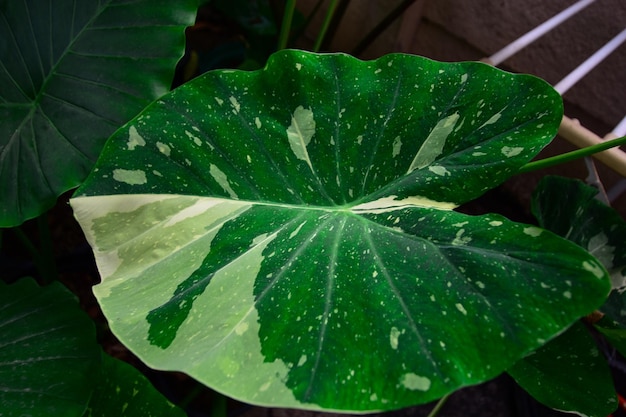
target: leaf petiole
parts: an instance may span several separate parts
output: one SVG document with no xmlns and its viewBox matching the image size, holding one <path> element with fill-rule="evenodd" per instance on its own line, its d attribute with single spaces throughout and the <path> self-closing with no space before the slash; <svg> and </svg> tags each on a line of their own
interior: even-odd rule
<svg viewBox="0 0 626 417">
<path fill-rule="evenodd" d="M 561 164 L 598 153 L 614 147 L 616 147 L 626 143 L 626 136 L 619 138 L 610 140 L 597 144 L 559 155 L 530 162 L 520 168 L 518 173 L 524 173 L 542 169 Z"/>
</svg>

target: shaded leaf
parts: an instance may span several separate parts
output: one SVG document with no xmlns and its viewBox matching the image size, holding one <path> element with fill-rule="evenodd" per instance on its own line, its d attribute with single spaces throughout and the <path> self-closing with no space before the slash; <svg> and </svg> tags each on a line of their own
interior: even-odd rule
<svg viewBox="0 0 626 417">
<path fill-rule="evenodd" d="M 571 412 L 584 416 L 604 417 L 616 410 L 618 404 L 616 392 L 610 371 L 605 359 L 599 351 L 587 328 L 582 323 L 577 322 L 565 332 L 517 363 L 507 371 L 519 384 L 537 400 L 545 405 L 558 410 Z"/>
<path fill-rule="evenodd" d="M 174 2 L 146 0 L 130 2 L 125 1 L 63 0 L 44 3 L 32 0 L 20 1 L 0 0 L 0 185 L 0 200 L 4 202 L 0 210 L 0 227 L 17 225 L 28 219 L 36 217 L 53 205 L 58 195 L 80 184 L 92 167 L 107 137 L 157 97 L 168 91 L 177 59 L 183 54 L 184 28 L 193 22 L 196 2 L 192 0 Z"/>
<path fill-rule="evenodd" d="M 23 279 L 9 286 L 0 281 L 0 408 L 2 416 L 82 416 L 96 382 L 92 375 L 100 364 L 99 348 L 95 341 L 95 330 L 89 317 L 81 311 L 74 296 L 57 282 L 41 289 L 33 279 Z"/>
<path fill-rule="evenodd" d="M 121 417 L 126 416 L 133 417 L 137 416 L 148 417 L 182 417 L 186 416 L 185 412 L 171 404 L 160 392 L 158 392 L 146 377 L 135 368 L 126 363 L 103 354 L 102 375 L 90 401 L 84 417 Z"/>
</svg>

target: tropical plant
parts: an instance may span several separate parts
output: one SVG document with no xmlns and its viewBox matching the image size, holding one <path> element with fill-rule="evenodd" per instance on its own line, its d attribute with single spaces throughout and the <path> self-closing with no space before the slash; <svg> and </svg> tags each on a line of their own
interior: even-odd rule
<svg viewBox="0 0 626 417">
<path fill-rule="evenodd" d="M 624 325 L 621 314 L 624 256 L 623 221 L 591 200 L 592 191 L 577 184 L 547 183 L 534 198 L 539 225 L 517 224 L 497 214 L 469 216 L 454 210 L 519 172 L 554 137 L 563 112 L 560 96 L 539 78 L 507 73 L 480 63 L 447 64 L 397 53 L 368 62 L 342 54 L 318 54 L 288 49 L 274 54 L 263 69 L 251 72 L 227 70 L 210 72 L 164 95 L 182 47 L 182 29 L 193 21 L 194 2 L 55 2 L 55 8 L 0 0 L 1 80 L 0 169 L 3 200 L 17 203 L 1 207 L 0 224 L 12 227 L 45 212 L 62 192 L 80 185 L 70 202 L 95 254 L 102 282 L 93 289 L 116 337 L 154 369 L 183 371 L 218 391 L 253 404 L 360 413 L 425 403 L 508 370 L 527 391 L 551 407 L 601 416 L 615 408 L 615 396 L 601 356 L 584 358 L 577 369 L 579 380 L 600 380 L 583 400 L 540 388 L 536 381 L 551 381 L 580 393 L 582 388 L 549 369 L 557 355 L 596 351 L 578 319 L 600 307 L 606 316 L 594 326 L 622 350 Z M 137 370 L 100 352 L 93 327 L 69 292 L 56 281 L 41 288 L 28 278 L 0 288 L 0 374 L 7 387 L 0 395 L 1 415 L 184 415 L 156 391 Z M 37 256 L 44 282 L 56 280 L 49 252 Z M 279 37 L 281 48 L 288 40 L 289 17 Z M 287 1 L 286 17 L 293 15 L 294 1 Z M 555 190 L 568 190 L 569 205 Z"/>
</svg>

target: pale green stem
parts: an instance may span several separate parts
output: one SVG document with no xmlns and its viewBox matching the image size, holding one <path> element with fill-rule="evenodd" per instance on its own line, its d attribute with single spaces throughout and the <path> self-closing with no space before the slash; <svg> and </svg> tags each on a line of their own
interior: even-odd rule
<svg viewBox="0 0 626 417">
<path fill-rule="evenodd" d="M 336 9 L 337 8 L 338 0 L 331 0 L 329 7 L 328 7 L 326 15 L 317 37 L 315 43 L 313 47 L 313 52 L 319 52 L 321 46 Z"/>
<path fill-rule="evenodd" d="M 619 138 L 610 140 L 594 145 L 559 155 L 527 163 L 527 164 L 521 167 L 518 173 L 523 173 L 541 169 L 561 164 L 595 154 L 626 143 L 626 136 Z"/>
</svg>

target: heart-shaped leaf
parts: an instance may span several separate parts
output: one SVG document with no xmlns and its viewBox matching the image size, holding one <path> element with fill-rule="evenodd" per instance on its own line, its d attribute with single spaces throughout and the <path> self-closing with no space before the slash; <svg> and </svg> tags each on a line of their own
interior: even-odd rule
<svg viewBox="0 0 626 417">
<path fill-rule="evenodd" d="M 151 367 L 184 371 L 217 390 L 251 403 L 302 408 L 365 411 L 397 408 L 430 401 L 460 387 L 490 379 L 600 304 L 610 289 L 605 269 L 586 251 L 538 227 L 513 223 L 498 215 L 473 217 L 452 211 L 455 206 L 477 196 L 514 173 L 555 136 L 562 110 L 559 95 L 539 78 L 509 74 L 480 63 L 445 64 L 409 55 L 390 55 L 367 63 L 345 55 L 282 51 L 272 57 L 263 71 L 213 71 L 163 97 L 110 138 L 94 171 L 70 202 L 94 250 L 103 280 L 94 290 L 115 334 Z"/>
<path fill-rule="evenodd" d="M 0 0 L 0 202 L 0 227 L 14 226 L 39 215 L 52 206 L 59 194 L 78 185 L 92 168 L 106 139 L 120 126 L 139 113 L 146 105 L 169 89 L 176 62 L 182 54 L 184 41 L 184 28 L 193 22 L 196 4 L 194 0 L 172 2 L 147 0 L 133 1 L 60 0 L 43 4 L 32 0 L 22 1 Z"/>
<path fill-rule="evenodd" d="M 100 364 L 100 350 L 95 341 L 95 330 L 89 317 L 81 311 L 73 295 L 57 282 L 41 289 L 32 279 L 23 279 L 9 286 L 0 281 L 0 415 L 9 417 L 26 415 L 35 417 L 62 416 L 82 416 L 97 381 L 93 378 L 93 374 Z"/>
</svg>

